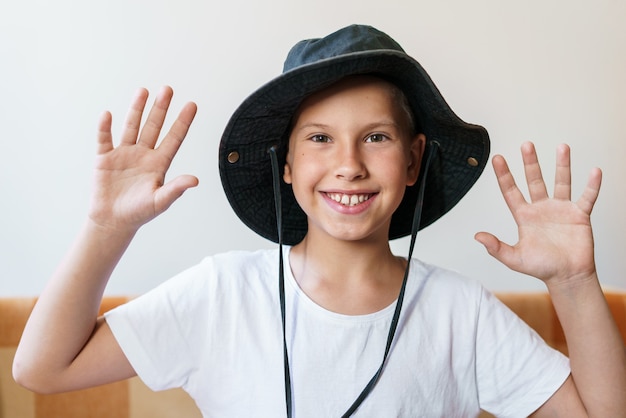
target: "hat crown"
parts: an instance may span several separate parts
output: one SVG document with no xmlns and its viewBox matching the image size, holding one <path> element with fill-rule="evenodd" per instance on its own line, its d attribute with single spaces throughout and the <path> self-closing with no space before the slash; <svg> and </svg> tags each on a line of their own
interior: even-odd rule
<svg viewBox="0 0 626 418">
<path fill-rule="evenodd" d="M 404 52 L 401 46 L 394 40 L 386 34 L 370 26 L 364 25 L 351 25 L 335 32 L 323 38 L 318 38 L 303 40 L 294 45 L 288 54 L 283 67 L 283 73 L 287 72 L 304 65 L 311 64 L 326 59 L 348 54 L 378 50 L 394 50 L 400 52 Z"/>
</svg>

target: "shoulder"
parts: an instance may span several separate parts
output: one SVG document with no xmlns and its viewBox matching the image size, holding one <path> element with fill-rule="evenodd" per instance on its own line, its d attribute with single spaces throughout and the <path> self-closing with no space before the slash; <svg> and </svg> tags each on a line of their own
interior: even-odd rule
<svg viewBox="0 0 626 418">
<path fill-rule="evenodd" d="M 228 294 L 243 291 L 249 292 L 254 291 L 251 287 L 267 287 L 271 279 L 275 281 L 278 256 L 278 250 L 260 250 L 256 251 L 231 251 L 208 256 L 203 259 L 196 264 L 184 270 L 132 301 L 131 305 L 142 305 L 140 309 L 147 309 L 146 305 L 161 306 L 166 300 L 168 306 L 175 306 L 179 309 L 191 309 L 194 305 L 206 306 L 208 299 L 224 297 Z"/>
<path fill-rule="evenodd" d="M 438 314 L 471 322 L 477 326 L 480 317 L 492 318 L 497 315 L 509 322 L 515 315 L 502 302 L 477 279 L 470 278 L 456 271 L 430 264 L 414 258 L 411 262 L 411 275 L 408 289 L 427 309 L 438 312 Z"/>
<path fill-rule="evenodd" d="M 410 265 L 411 277 L 415 284 L 426 291 L 436 293 L 444 293 L 451 297 L 465 298 L 471 295 L 475 297 L 480 297 L 486 290 L 478 280 L 470 278 L 456 271 L 438 266 L 413 258 Z"/>
<path fill-rule="evenodd" d="M 278 249 L 262 249 L 253 251 L 240 251 L 240 250 L 224 252 L 209 256 L 202 260 L 202 264 L 211 266 L 220 270 L 224 270 L 233 269 L 237 271 L 255 269 L 264 269 L 278 265 Z"/>
<path fill-rule="evenodd" d="M 207 257 L 201 261 L 198 267 L 202 272 L 203 280 L 207 280 L 216 284 L 220 283 L 226 285 L 247 284 L 264 282 L 270 280 L 275 282 L 278 272 L 278 249 L 265 249 L 253 251 L 232 251 L 221 253 Z"/>
</svg>

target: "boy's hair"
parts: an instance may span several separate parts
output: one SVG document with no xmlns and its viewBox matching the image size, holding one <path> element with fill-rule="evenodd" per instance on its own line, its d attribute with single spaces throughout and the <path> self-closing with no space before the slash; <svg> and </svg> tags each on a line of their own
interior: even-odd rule
<svg viewBox="0 0 626 418">
<path fill-rule="evenodd" d="M 416 118 L 416 116 L 411 108 L 410 104 L 406 95 L 397 85 L 392 82 L 389 82 L 389 91 L 391 94 L 395 104 L 397 104 L 409 123 L 409 134 L 414 135 L 419 133 L 423 133 L 419 122 Z"/>
<path fill-rule="evenodd" d="M 394 104 L 397 105 L 408 123 L 408 130 L 409 134 L 414 135 L 422 132 L 419 122 L 418 122 L 407 98 L 403 91 L 395 84 L 384 77 L 375 74 L 371 75 L 367 74 L 360 74 L 353 77 L 363 76 L 370 76 L 385 81 L 386 88 L 391 97 Z M 288 152 L 288 140 L 295 124 L 300 106 L 298 106 L 291 119 L 285 134 L 286 141 L 285 142 L 285 153 Z M 354 76 L 349 76 L 345 78 L 349 78 Z M 309 96 L 315 93 L 313 91 Z M 303 101 L 307 98 L 305 97 Z"/>
</svg>

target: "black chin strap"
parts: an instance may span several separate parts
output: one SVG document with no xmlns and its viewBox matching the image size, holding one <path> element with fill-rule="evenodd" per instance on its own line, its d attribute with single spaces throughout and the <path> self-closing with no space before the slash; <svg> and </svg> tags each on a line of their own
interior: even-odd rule
<svg viewBox="0 0 626 418">
<path fill-rule="evenodd" d="M 283 341 L 284 373 L 285 393 L 286 410 L 288 418 L 292 418 L 291 381 L 288 354 L 286 340 L 285 300 L 284 279 L 283 244 L 282 229 L 282 213 L 280 187 L 280 179 L 278 161 L 275 148 L 274 146 L 269 149 L 271 159 L 273 180 L 273 187 L 275 206 L 277 225 L 279 249 L 279 294 L 281 314 Z"/>
<path fill-rule="evenodd" d="M 438 142 L 432 141 L 429 147 L 429 151 L 424 162 L 423 171 L 419 186 L 417 199 L 412 221 L 411 238 L 405 272 L 387 338 L 386 346 L 381 364 L 376 372 L 353 403 L 341 417 L 348 418 L 354 413 L 373 389 L 378 381 L 384 368 L 395 334 L 399 320 L 409 274 L 410 266 L 421 218 L 427 174 L 431 162 L 439 146 Z M 280 191 L 280 181 L 278 161 L 275 146 L 269 149 L 271 159 L 273 178 L 273 185 L 278 234 L 279 252 L 279 292 L 283 337 L 285 396 L 287 417 L 292 418 L 291 382 L 285 328 L 286 330 L 285 311 L 284 271 L 282 231 L 282 217 Z"/>
</svg>

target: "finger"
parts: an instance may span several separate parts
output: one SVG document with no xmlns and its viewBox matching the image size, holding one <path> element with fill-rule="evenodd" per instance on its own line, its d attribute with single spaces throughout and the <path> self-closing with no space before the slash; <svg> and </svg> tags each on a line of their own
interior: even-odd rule
<svg viewBox="0 0 626 418">
<path fill-rule="evenodd" d="M 99 155 L 104 154 L 112 150 L 113 148 L 111 129 L 112 121 L 112 117 L 111 113 L 107 111 L 102 114 L 99 119 L 98 127 L 97 140 L 97 154 Z"/>
<path fill-rule="evenodd" d="M 561 144 L 557 149 L 557 155 L 555 179 L 554 196 L 556 199 L 571 200 L 571 171 L 570 150 L 569 146 L 565 144 Z"/>
<path fill-rule="evenodd" d="M 577 204 L 586 214 L 591 214 L 593 208 L 599 194 L 601 184 L 602 176 L 602 171 L 598 168 L 594 168 L 591 172 L 586 186 Z"/>
<path fill-rule="evenodd" d="M 127 145 L 131 145 L 136 143 L 140 129 L 142 116 L 148 96 L 148 91 L 143 88 L 138 90 L 133 99 L 130 107 L 126 115 L 125 124 L 122 134 L 121 143 Z"/>
<path fill-rule="evenodd" d="M 175 178 L 165 184 L 159 189 L 155 198 L 155 209 L 158 215 L 169 208 L 184 192 L 190 188 L 197 186 L 199 182 L 197 177 L 189 175 L 183 175 Z"/>
<path fill-rule="evenodd" d="M 492 163 L 501 192 L 507 205 L 514 216 L 518 208 L 527 203 L 524 197 L 517 186 L 506 161 L 502 156 L 497 155 L 493 158 Z"/>
<path fill-rule="evenodd" d="M 167 134 L 158 148 L 159 151 L 164 153 L 165 156 L 171 161 L 180 147 L 188 131 L 197 111 L 197 107 L 195 103 L 189 101 L 183 108 Z"/>
<path fill-rule="evenodd" d="M 548 196 L 547 191 L 538 160 L 534 144 L 530 142 L 525 142 L 521 148 L 525 174 L 531 201 L 536 201 L 546 199 Z"/>
<path fill-rule="evenodd" d="M 139 136 L 138 143 L 146 146 L 150 148 L 154 147 L 158 139 L 173 95 L 173 91 L 171 87 L 165 85 L 160 91 L 157 96 Z"/>
<path fill-rule="evenodd" d="M 480 232 L 475 235 L 475 240 L 482 244 L 490 255 L 508 267 L 519 272 L 519 261 L 515 254 L 515 248 L 501 241 L 495 236 L 486 232 Z"/>
</svg>

